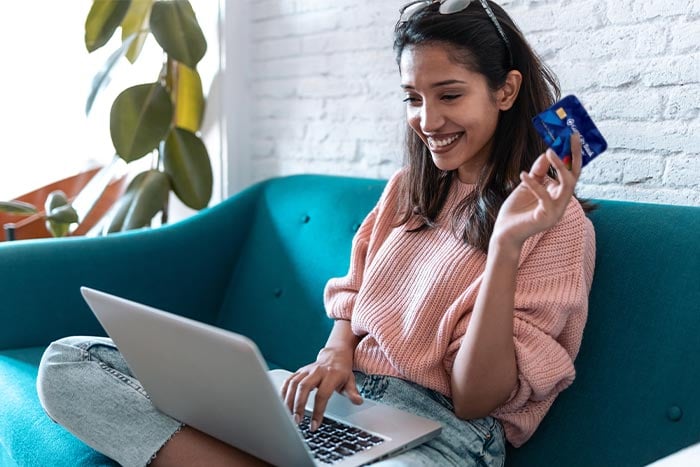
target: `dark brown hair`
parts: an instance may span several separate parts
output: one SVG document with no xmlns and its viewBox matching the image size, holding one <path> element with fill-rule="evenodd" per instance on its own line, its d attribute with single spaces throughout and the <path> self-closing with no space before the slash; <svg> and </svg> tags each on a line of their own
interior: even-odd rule
<svg viewBox="0 0 700 467">
<path fill-rule="evenodd" d="M 510 110 L 500 112 L 490 156 L 478 177 L 476 188 L 457 207 L 451 226 L 466 243 L 486 252 L 499 209 L 506 198 L 520 182 L 519 175 L 521 171 L 530 169 L 536 158 L 547 148 L 535 131 L 530 119 L 557 101 L 561 93 L 556 77 L 534 52 L 512 20 L 501 7 L 488 1 L 510 43 L 512 54 L 512 67 L 506 45 L 481 4 L 475 0 L 469 7 L 458 13 L 443 15 L 438 12 L 439 3 L 428 6 L 403 23 L 398 23 L 395 29 L 394 51 L 399 65 L 403 49 L 425 45 L 444 45 L 453 61 L 485 77 L 489 87 L 494 92 L 504 85 L 508 72 L 514 68 L 524 76 L 519 93 Z M 435 166 L 428 149 L 418 135 L 409 127 L 406 132 L 406 155 L 408 169 L 402 185 L 403 194 L 398 225 L 404 225 L 415 216 L 420 222 L 415 231 L 432 227 L 446 200 L 451 185 L 457 175 L 455 171 L 442 171 Z"/>
</svg>

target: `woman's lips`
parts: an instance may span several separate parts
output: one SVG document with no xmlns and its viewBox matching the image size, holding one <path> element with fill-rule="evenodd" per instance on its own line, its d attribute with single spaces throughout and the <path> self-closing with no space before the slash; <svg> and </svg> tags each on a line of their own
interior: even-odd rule
<svg viewBox="0 0 700 467">
<path fill-rule="evenodd" d="M 459 141 L 464 134 L 464 131 L 459 133 L 455 133 L 437 136 L 431 136 L 427 137 L 428 146 L 431 152 L 438 153 L 443 153 L 448 151 L 452 149 Z"/>
</svg>

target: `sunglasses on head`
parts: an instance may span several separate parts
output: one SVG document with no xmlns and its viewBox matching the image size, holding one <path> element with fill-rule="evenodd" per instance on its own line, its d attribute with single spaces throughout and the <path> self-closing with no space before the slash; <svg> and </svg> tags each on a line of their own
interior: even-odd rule
<svg viewBox="0 0 700 467">
<path fill-rule="evenodd" d="M 433 4 L 439 3 L 439 12 L 444 15 L 456 13 L 465 10 L 471 4 L 473 0 L 414 0 L 403 6 L 400 10 L 400 15 L 399 24 L 407 22 L 416 13 Z M 499 35 L 505 44 L 509 55 L 510 65 L 514 65 L 510 43 L 493 11 L 488 4 L 487 0 L 478 0 L 494 25 Z"/>
</svg>

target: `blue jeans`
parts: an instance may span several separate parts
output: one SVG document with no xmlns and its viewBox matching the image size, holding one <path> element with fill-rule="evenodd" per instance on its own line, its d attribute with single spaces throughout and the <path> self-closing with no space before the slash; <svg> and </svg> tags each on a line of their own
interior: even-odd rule
<svg viewBox="0 0 700 467">
<path fill-rule="evenodd" d="M 505 436 L 501 423 L 492 417 L 470 420 L 463 420 L 456 417 L 452 401 L 441 393 L 402 379 L 380 375 L 366 375 L 355 371 L 357 388 L 364 398 L 380 402 L 442 423 L 442 431 L 439 436 L 408 451 L 372 465 L 379 467 L 422 466 L 430 467 L 439 466 L 458 466 L 503 467 L 505 460 Z"/>
<path fill-rule="evenodd" d="M 91 447 L 127 467 L 147 465 L 166 442 L 182 428 L 183 424 L 156 409 L 112 341 L 108 338 L 75 336 L 64 338 L 51 344 L 42 357 L 37 382 L 38 395 L 42 405 L 49 416 Z M 439 421 L 444 426 L 441 435 L 422 445 L 374 465 L 385 467 L 412 466 L 503 466 L 505 458 L 505 437 L 500 423 L 491 417 L 466 421 L 458 419 L 454 414 L 451 401 L 441 394 L 406 381 L 386 376 L 368 375 L 357 372 L 356 377 L 358 388 L 364 397 Z"/>
</svg>

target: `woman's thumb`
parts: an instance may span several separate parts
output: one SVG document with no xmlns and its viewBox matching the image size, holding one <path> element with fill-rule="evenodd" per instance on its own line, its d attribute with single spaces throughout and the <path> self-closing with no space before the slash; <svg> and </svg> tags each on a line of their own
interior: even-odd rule
<svg viewBox="0 0 700 467">
<path fill-rule="evenodd" d="M 351 376 L 346 383 L 344 387 L 342 392 L 345 396 L 349 398 L 353 404 L 359 405 L 363 403 L 363 399 L 358 390 L 356 386 L 354 375 Z"/>
</svg>

